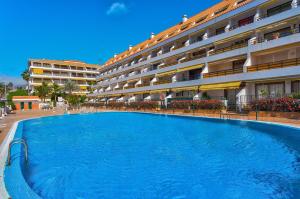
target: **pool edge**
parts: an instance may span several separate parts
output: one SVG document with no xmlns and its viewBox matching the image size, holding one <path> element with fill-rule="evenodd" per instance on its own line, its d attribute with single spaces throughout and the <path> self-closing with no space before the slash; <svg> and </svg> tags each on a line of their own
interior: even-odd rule
<svg viewBox="0 0 300 199">
<path fill-rule="evenodd" d="M 37 119 L 42 118 L 52 117 L 63 116 L 61 115 L 55 115 L 51 116 L 44 116 L 25 119 L 19 120 L 14 123 L 3 141 L 0 146 L 0 198 L 7 199 L 11 198 L 6 188 L 4 180 L 4 172 L 6 164 L 6 160 L 8 151 L 8 147 L 11 140 L 12 141 L 15 135 L 20 122 Z M 159 113 L 149 112 L 129 111 L 131 112 L 125 111 L 104 111 L 102 112 L 78 113 L 68 114 L 66 115 L 78 115 L 87 114 L 108 113 L 132 113 L 149 114 L 158 115 L 173 116 L 186 117 L 203 118 L 207 118 L 219 120 L 223 120 L 242 121 L 256 123 L 280 126 L 297 129 L 300 130 L 300 127 L 298 126 L 293 125 L 274 122 L 262 121 L 249 120 L 241 119 L 223 119 L 216 117 L 205 116 L 189 115 L 174 114 L 168 113 Z"/>
<path fill-rule="evenodd" d="M 1 175 L 0 184 L 0 197 L 4 199 L 7 198 L 7 199 L 11 197 L 10 196 L 6 188 L 4 180 L 4 172 L 6 165 L 6 161 L 8 150 L 9 144 L 13 139 L 15 135 L 16 131 L 20 121 L 18 121 L 14 123 L 3 141 L 0 146 L 0 177 Z"/>
</svg>

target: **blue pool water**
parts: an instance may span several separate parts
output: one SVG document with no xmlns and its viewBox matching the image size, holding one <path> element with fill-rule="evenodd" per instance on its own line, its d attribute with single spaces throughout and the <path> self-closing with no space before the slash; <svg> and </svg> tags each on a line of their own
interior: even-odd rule
<svg viewBox="0 0 300 199">
<path fill-rule="evenodd" d="M 300 129 L 252 122 L 234 121 L 186 117 L 133 113 L 97 113 L 99 114 L 72 115 L 49 117 L 25 121 L 20 124 L 15 137 L 22 137 L 27 140 L 29 147 L 29 161 L 27 165 L 24 161 L 24 157 L 18 158 L 21 147 L 16 146 L 13 153 L 15 157 L 11 167 L 7 167 L 5 171 L 5 182 L 8 190 L 13 199 L 41 198 L 48 199 L 217 199 L 279 199 L 300 198 Z"/>
</svg>

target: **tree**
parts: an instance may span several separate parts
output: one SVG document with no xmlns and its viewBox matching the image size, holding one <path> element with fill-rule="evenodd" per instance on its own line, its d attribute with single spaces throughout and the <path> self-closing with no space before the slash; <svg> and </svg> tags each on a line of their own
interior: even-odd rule
<svg viewBox="0 0 300 199">
<path fill-rule="evenodd" d="M 17 90 L 9 92 L 7 96 L 8 105 L 11 105 L 14 110 L 15 110 L 15 106 L 13 102 L 12 101 L 13 96 L 28 96 L 28 94 L 27 90 L 21 89 L 17 89 Z"/>
<path fill-rule="evenodd" d="M 7 85 L 7 89 L 9 90 L 13 90 L 14 88 L 14 86 L 12 82 L 9 82 Z"/>
<path fill-rule="evenodd" d="M 6 84 L 0 83 L 0 98 L 2 98 L 4 96 L 5 92 L 5 85 Z"/>
<path fill-rule="evenodd" d="M 43 82 L 41 86 L 37 87 L 36 90 L 37 94 L 44 103 L 46 99 L 49 95 L 51 90 L 51 89 L 48 85 L 47 83 Z"/>
<path fill-rule="evenodd" d="M 66 98 L 69 105 L 69 106 L 73 108 L 79 105 L 80 103 L 80 97 L 76 95 L 68 95 Z"/>
<path fill-rule="evenodd" d="M 29 84 L 30 74 L 28 70 L 29 69 L 27 69 L 23 71 L 21 75 L 24 81 L 25 80 L 27 83 L 27 91 L 29 95 Z"/>
<path fill-rule="evenodd" d="M 73 81 L 69 80 L 65 83 L 64 88 L 64 89 L 70 96 L 75 90 L 76 92 L 79 88 L 78 85 Z"/>
<path fill-rule="evenodd" d="M 80 101 L 79 99 L 80 103 L 85 103 L 85 102 L 87 98 L 87 97 L 83 95 L 79 97 Z"/>
<path fill-rule="evenodd" d="M 61 95 L 61 90 L 62 90 L 60 86 L 58 84 L 54 83 L 51 88 L 51 99 L 53 100 L 54 104 L 55 107 L 56 105 L 58 96 Z"/>
<path fill-rule="evenodd" d="M 89 87 L 88 88 L 89 93 L 92 94 L 95 89 L 91 88 L 97 83 L 95 81 L 92 81 L 88 82 Z"/>
</svg>

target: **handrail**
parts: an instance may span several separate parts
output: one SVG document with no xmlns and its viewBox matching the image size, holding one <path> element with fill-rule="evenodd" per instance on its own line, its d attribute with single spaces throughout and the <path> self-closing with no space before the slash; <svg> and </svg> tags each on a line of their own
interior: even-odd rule
<svg viewBox="0 0 300 199">
<path fill-rule="evenodd" d="M 248 44 L 246 43 L 240 43 L 242 44 L 237 44 L 227 47 L 215 50 L 209 52 L 209 56 L 210 56 L 222 53 L 229 51 L 230 51 L 241 48 L 248 46 Z"/>
<path fill-rule="evenodd" d="M 7 162 L 7 166 L 10 166 L 11 164 L 11 149 L 13 145 L 18 144 L 22 144 L 24 146 L 25 154 L 25 161 L 28 162 L 28 146 L 25 140 L 23 139 L 14 139 L 16 140 L 12 140 L 9 145 L 8 151 Z"/>
<path fill-rule="evenodd" d="M 243 68 L 241 67 L 242 68 L 235 69 L 223 70 L 219 71 L 211 72 L 204 74 L 203 73 L 203 78 L 208 78 L 220 76 L 224 76 L 233 74 L 242 73 L 243 73 Z"/>
<path fill-rule="evenodd" d="M 277 13 L 273 15 L 269 15 L 269 16 L 265 14 L 260 14 L 259 19 L 259 20 L 263 20 L 270 17 L 274 16 L 278 14 L 282 14 L 280 13 L 291 10 L 293 8 L 290 8 L 290 9 L 282 11 L 282 12 Z M 229 30 L 231 31 L 244 26 L 255 23 L 255 19 L 252 20 L 254 21 L 247 24 L 241 25 L 233 25 Z M 122 61 L 118 61 L 117 63 L 114 63 L 108 66 L 110 68 L 112 68 L 120 64 L 121 64 Z M 197 43 L 203 41 L 203 39 L 199 39 L 201 40 L 195 42 L 195 41 L 190 43 L 193 43 L 191 44 Z M 101 73 L 98 77 L 104 76 L 108 74 L 101 75 Z M 164 54 L 169 52 L 171 51 L 167 51 L 162 54 Z M 216 35 L 212 35 L 210 38 L 214 37 Z M 184 45 L 181 47 L 185 47 Z M 140 63 L 144 62 L 142 61 L 143 62 L 138 62 Z M 144 60 L 145 61 L 148 59 Z M 226 33 L 225 31 L 224 33 Z M 173 50 L 175 50 L 174 48 Z"/>
<path fill-rule="evenodd" d="M 164 84 L 172 83 L 172 82 L 171 78 L 170 80 L 168 79 L 166 80 L 161 80 L 154 83 L 153 84 L 153 85 L 157 85 Z"/>
<path fill-rule="evenodd" d="M 300 58 L 295 58 L 293 59 L 289 59 L 275 62 L 271 62 L 263 64 L 261 64 L 250 66 L 247 69 L 248 72 L 254 72 L 263 70 L 267 70 L 279 68 L 283 68 L 288 67 L 300 65 Z"/>
<path fill-rule="evenodd" d="M 295 28 L 288 30 L 284 32 L 273 32 L 273 34 L 272 38 L 268 37 L 270 38 L 259 37 L 257 40 L 257 43 L 261 43 L 274 40 L 278 39 L 292 35 L 296 34 L 300 32 L 300 28 Z"/>
</svg>

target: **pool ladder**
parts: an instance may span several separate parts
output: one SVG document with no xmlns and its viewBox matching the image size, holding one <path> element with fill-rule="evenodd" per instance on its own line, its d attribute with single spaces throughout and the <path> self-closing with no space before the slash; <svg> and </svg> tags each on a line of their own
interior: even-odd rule
<svg viewBox="0 0 300 199">
<path fill-rule="evenodd" d="M 26 141 L 23 139 L 14 139 L 16 140 L 12 140 L 9 145 L 8 151 L 7 162 L 7 166 L 10 166 L 11 164 L 11 149 L 13 145 L 18 144 L 22 144 L 24 147 L 25 157 L 25 161 L 28 162 L 28 147 Z"/>
</svg>

